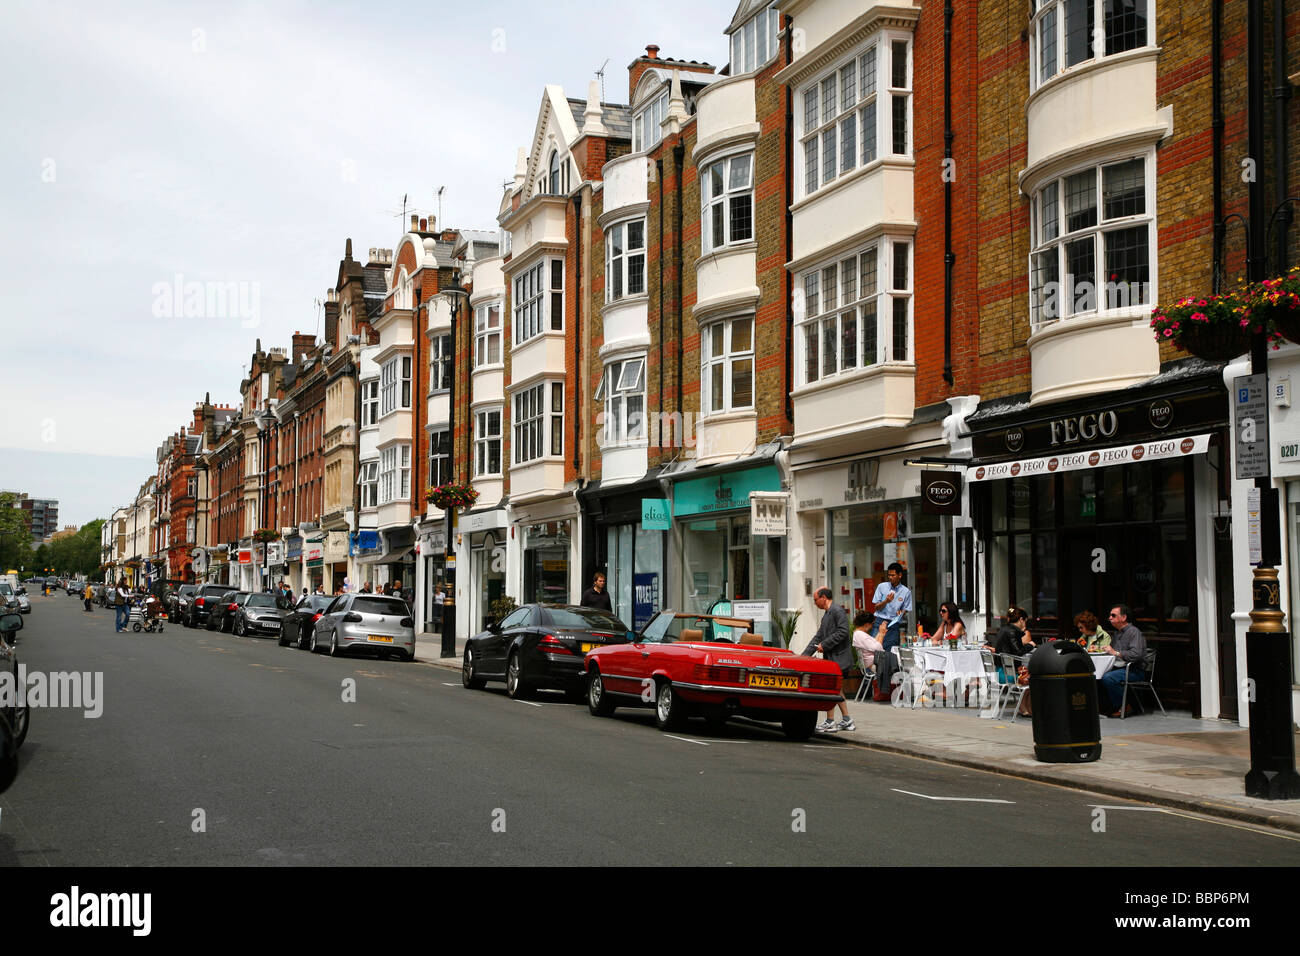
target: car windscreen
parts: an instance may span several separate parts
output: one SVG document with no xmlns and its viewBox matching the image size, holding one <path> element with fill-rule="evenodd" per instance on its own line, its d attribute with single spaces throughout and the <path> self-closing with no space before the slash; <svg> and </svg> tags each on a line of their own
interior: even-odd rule
<svg viewBox="0 0 1300 956">
<path fill-rule="evenodd" d="M 618 619 L 601 610 L 567 607 L 549 607 L 544 609 L 552 627 L 589 630 L 612 631 L 621 635 L 628 630 Z"/>
<path fill-rule="evenodd" d="M 8 595 L 13 593 L 12 587 L 7 583 L 0 583 L 0 594 L 4 594 Z"/>
<path fill-rule="evenodd" d="M 275 595 L 264 593 L 251 594 L 246 602 L 246 606 L 253 607 L 276 607 L 276 600 Z"/>
<path fill-rule="evenodd" d="M 410 612 L 405 602 L 398 599 L 374 596 L 356 597 L 351 607 L 352 612 L 407 617 Z"/>
</svg>

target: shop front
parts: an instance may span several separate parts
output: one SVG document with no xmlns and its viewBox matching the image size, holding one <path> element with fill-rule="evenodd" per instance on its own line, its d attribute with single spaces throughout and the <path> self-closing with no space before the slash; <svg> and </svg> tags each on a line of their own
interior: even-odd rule
<svg viewBox="0 0 1300 956">
<path fill-rule="evenodd" d="M 304 541 L 302 556 L 303 560 L 303 576 L 304 584 L 310 592 L 315 593 L 318 587 L 323 589 L 325 580 L 324 557 L 325 547 L 323 534 L 319 533 L 307 537 Z"/>
<path fill-rule="evenodd" d="M 786 538 L 780 535 L 751 535 L 751 495 L 780 493 L 783 487 L 777 465 L 769 463 L 721 473 L 711 469 L 707 476 L 681 478 L 673 483 L 672 514 L 680 571 L 676 584 L 680 598 L 679 611 L 707 613 L 730 613 L 737 602 L 746 602 L 757 621 L 772 622 L 774 613 L 782 608 L 786 577 Z M 770 627 L 759 627 L 770 639 Z"/>
<path fill-rule="evenodd" d="M 416 543 L 418 606 L 414 609 L 421 623 L 421 630 L 426 633 L 436 633 L 441 631 L 443 604 L 438 598 L 439 590 L 445 596 L 448 585 L 445 576 L 446 531 L 444 518 L 435 521 L 422 523 Z"/>
<path fill-rule="evenodd" d="M 303 574 L 302 561 L 304 542 L 303 537 L 299 534 L 291 534 L 285 540 L 285 547 L 284 552 L 288 582 L 295 594 L 301 594 L 305 586 Z"/>
<path fill-rule="evenodd" d="M 604 573 L 614 615 L 632 630 L 639 632 L 656 612 L 665 606 L 666 569 L 665 564 L 666 540 L 670 528 L 671 502 L 666 498 L 658 480 L 653 477 L 606 488 L 597 482 L 582 493 L 583 510 L 591 528 L 584 539 L 590 542 L 583 559 L 584 572 L 579 576 L 580 592 L 590 586 L 596 570 Z"/>
<path fill-rule="evenodd" d="M 509 551 L 509 516 L 503 507 L 476 512 L 471 511 L 459 516 L 457 528 L 458 548 L 458 565 L 462 554 L 469 573 L 457 585 L 457 633 L 468 636 L 482 632 L 490 622 L 499 617 L 500 605 L 494 611 L 494 602 L 508 596 L 518 601 L 517 595 L 508 594 L 507 583 L 510 568 Z"/>
<path fill-rule="evenodd" d="M 353 582 L 358 590 L 362 589 L 367 583 L 371 584 L 373 591 L 373 562 L 380 552 L 380 537 L 378 529 L 360 529 L 349 536 L 349 551 L 355 578 Z"/>
<path fill-rule="evenodd" d="M 342 591 L 345 581 L 352 585 L 348 573 L 348 536 L 346 531 L 337 530 L 325 532 L 323 563 L 323 579 L 327 592 L 333 594 Z"/>
<path fill-rule="evenodd" d="M 796 471 L 794 482 L 796 504 L 805 540 L 811 538 L 813 559 L 809 568 L 809 588 L 831 587 L 834 600 L 853 614 L 874 609 L 871 598 L 892 563 L 903 567 L 903 582 L 913 592 L 913 606 L 902 627 L 906 633 L 932 632 L 937 624 L 939 603 L 952 599 L 950 581 L 951 530 L 948 519 L 924 511 L 920 494 L 920 471 L 904 465 L 905 455 L 866 457 Z"/>
<path fill-rule="evenodd" d="M 1201 376 L 1169 375 L 1107 396 L 1026 408 L 982 407 L 967 420 L 973 434 L 974 460 L 965 472 L 984 556 L 984 624 L 993 629 L 1011 605 L 1025 608 L 1035 636 L 1077 638 L 1074 615 L 1090 610 L 1105 627 L 1111 607 L 1125 603 L 1156 656 L 1156 686 L 1163 702 L 1209 716 L 1236 716 L 1234 642 L 1230 616 L 1218 612 L 1231 589 L 1217 586 L 1224 576 L 1231 581 L 1231 533 L 1224 459 L 1225 393 L 1216 372 Z"/>
<path fill-rule="evenodd" d="M 567 518 L 554 521 L 519 525 L 522 541 L 522 589 L 518 603 L 541 603 L 570 604 L 577 603 L 571 592 L 571 560 L 573 520 Z"/>
</svg>

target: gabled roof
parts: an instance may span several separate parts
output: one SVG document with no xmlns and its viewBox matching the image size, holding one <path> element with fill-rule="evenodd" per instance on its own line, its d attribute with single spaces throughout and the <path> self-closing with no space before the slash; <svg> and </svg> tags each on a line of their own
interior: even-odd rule
<svg viewBox="0 0 1300 956">
<path fill-rule="evenodd" d="M 628 106 L 602 102 L 600 105 L 602 122 L 613 138 L 631 138 L 631 113 Z M 585 123 L 586 100 L 568 96 L 567 100 L 577 127 L 580 132 Z"/>
</svg>

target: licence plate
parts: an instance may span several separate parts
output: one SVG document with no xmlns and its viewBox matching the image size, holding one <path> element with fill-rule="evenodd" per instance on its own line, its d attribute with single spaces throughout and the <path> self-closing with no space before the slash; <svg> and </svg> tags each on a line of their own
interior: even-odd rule
<svg viewBox="0 0 1300 956">
<path fill-rule="evenodd" d="M 581 652 L 584 654 L 594 649 L 605 645 L 598 643 L 582 643 L 580 646 Z"/>
<path fill-rule="evenodd" d="M 394 638 L 390 636 L 372 635 L 368 635 L 368 642 L 393 643 Z"/>
<path fill-rule="evenodd" d="M 786 689 L 799 689 L 799 678 L 795 676 L 784 676 L 752 673 L 748 675 L 747 685 L 751 687 Z"/>
</svg>

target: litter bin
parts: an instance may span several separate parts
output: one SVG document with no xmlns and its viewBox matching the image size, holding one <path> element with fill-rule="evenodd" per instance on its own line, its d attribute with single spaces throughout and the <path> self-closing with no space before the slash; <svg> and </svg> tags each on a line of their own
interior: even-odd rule
<svg viewBox="0 0 1300 956">
<path fill-rule="evenodd" d="M 1099 759 L 1101 753 L 1100 728 L 1094 667 L 1084 648 L 1073 642 L 1051 641 L 1038 648 L 1028 661 L 1029 685 L 1036 759 L 1043 762 L 1090 762 Z"/>
</svg>

